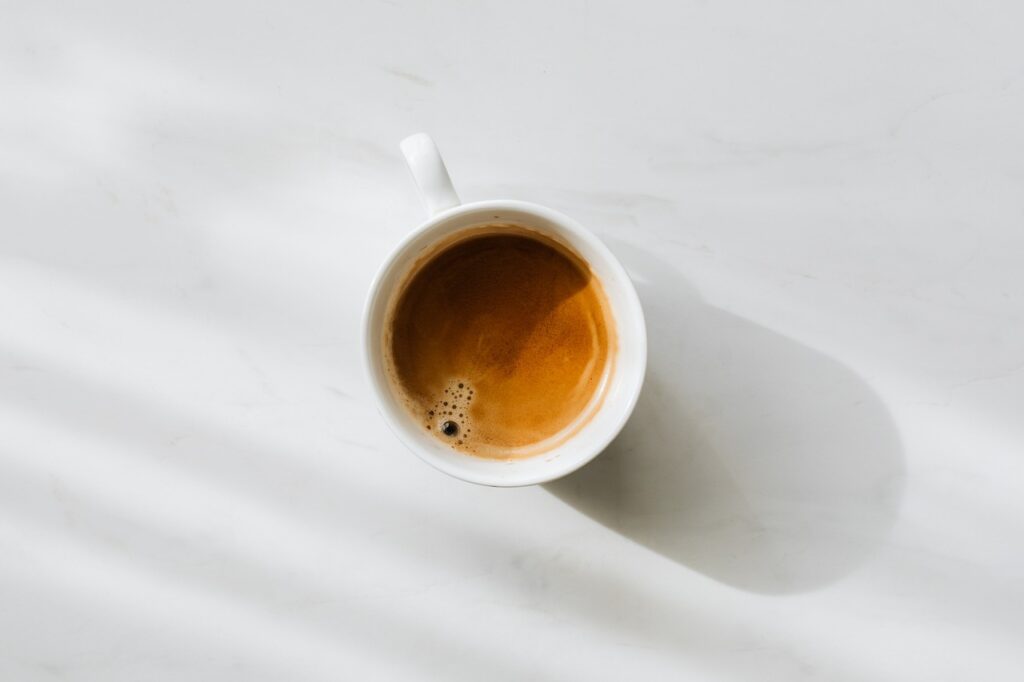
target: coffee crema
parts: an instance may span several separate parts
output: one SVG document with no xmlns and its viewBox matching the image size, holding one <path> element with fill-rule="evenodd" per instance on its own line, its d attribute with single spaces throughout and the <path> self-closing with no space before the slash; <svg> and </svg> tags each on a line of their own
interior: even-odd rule
<svg viewBox="0 0 1024 682">
<path fill-rule="evenodd" d="M 508 459 L 532 456 L 551 449 L 582 426 L 597 409 L 614 357 L 615 332 L 604 291 L 584 261 L 563 245 L 524 228 L 498 224 L 475 228 L 419 261 L 392 305 L 384 339 L 386 360 L 393 385 L 413 415 L 429 433 L 460 451 L 485 458 Z"/>
</svg>

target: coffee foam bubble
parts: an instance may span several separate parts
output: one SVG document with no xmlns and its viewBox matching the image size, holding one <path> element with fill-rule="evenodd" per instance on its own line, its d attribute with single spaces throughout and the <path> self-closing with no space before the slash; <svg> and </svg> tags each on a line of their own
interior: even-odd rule
<svg viewBox="0 0 1024 682">
<path fill-rule="evenodd" d="M 452 447 L 461 446 L 471 451 L 472 425 L 470 409 L 475 391 L 471 388 L 468 379 L 453 379 L 448 381 L 446 386 L 435 398 L 423 415 L 424 424 L 428 430 L 446 437 Z"/>
</svg>

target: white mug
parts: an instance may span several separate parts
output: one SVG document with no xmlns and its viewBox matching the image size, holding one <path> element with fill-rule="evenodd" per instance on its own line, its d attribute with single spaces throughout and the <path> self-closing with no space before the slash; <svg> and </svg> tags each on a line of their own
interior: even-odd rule
<svg viewBox="0 0 1024 682">
<path fill-rule="evenodd" d="M 403 140 L 401 148 L 430 217 L 402 241 L 387 258 L 371 284 L 364 315 L 363 342 L 368 378 L 384 419 L 405 445 L 427 463 L 459 479 L 484 485 L 510 487 L 537 484 L 557 479 L 583 466 L 604 450 L 625 425 L 639 397 L 645 374 L 647 346 L 643 312 L 635 288 L 621 264 L 598 238 L 573 220 L 549 208 L 521 201 L 498 200 L 461 204 L 436 145 L 428 135 L 420 133 Z M 531 457 L 509 460 L 486 459 L 458 452 L 428 433 L 406 408 L 388 378 L 385 362 L 384 334 L 390 308 L 417 261 L 449 236 L 497 222 L 512 223 L 542 233 L 569 247 L 586 262 L 603 287 L 611 311 L 616 340 L 614 359 L 599 408 L 583 427 L 551 449 Z"/>
</svg>

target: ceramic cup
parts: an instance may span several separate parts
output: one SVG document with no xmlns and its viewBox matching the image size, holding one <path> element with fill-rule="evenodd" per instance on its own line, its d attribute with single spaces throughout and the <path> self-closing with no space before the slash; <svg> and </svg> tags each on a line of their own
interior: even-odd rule
<svg viewBox="0 0 1024 682">
<path fill-rule="evenodd" d="M 532 485 L 557 479 L 583 466 L 604 450 L 625 425 L 638 399 L 644 379 L 647 352 L 646 331 L 641 304 L 628 274 L 606 246 L 592 233 L 563 214 L 539 205 L 513 200 L 495 200 L 461 204 L 438 149 L 428 135 L 420 133 L 404 140 L 400 145 L 429 216 L 426 221 L 409 234 L 385 260 L 372 283 L 365 310 L 363 336 L 365 361 L 371 386 L 383 417 L 404 444 L 427 463 L 457 478 L 479 484 L 502 487 Z M 565 245 L 588 263 L 592 272 L 601 282 L 612 314 L 617 344 L 614 360 L 600 407 L 581 429 L 551 449 L 531 457 L 509 461 L 481 458 L 459 452 L 427 433 L 407 409 L 388 378 L 385 363 L 384 334 L 390 309 L 417 261 L 452 235 L 497 222 L 515 224 L 542 233 Z"/>
</svg>

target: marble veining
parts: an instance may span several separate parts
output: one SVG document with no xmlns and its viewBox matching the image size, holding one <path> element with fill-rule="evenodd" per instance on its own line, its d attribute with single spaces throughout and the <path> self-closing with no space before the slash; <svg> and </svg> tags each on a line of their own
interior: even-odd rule
<svg viewBox="0 0 1024 682">
<path fill-rule="evenodd" d="M 367 2 L 244 6 L 219 0 L 198 5 L 162 4 L 141 12 L 108 1 L 80 6 L 14 1 L 0 28 L 0 271 L 0 680 L 736 680 L 1011 680 L 1024 668 L 1024 497 L 1024 267 L 1024 126 L 1024 8 L 1011 4 L 852 3 L 842 7 L 718 4 Z M 497 491 L 453 481 L 407 454 L 376 413 L 360 365 L 359 319 L 368 285 L 384 255 L 423 217 L 396 143 L 421 129 L 436 137 L 463 199 L 522 198 L 561 209 L 597 232 L 631 272 L 647 312 L 651 342 L 648 383 L 632 422 L 606 453 L 575 475 L 542 487 Z"/>
</svg>

